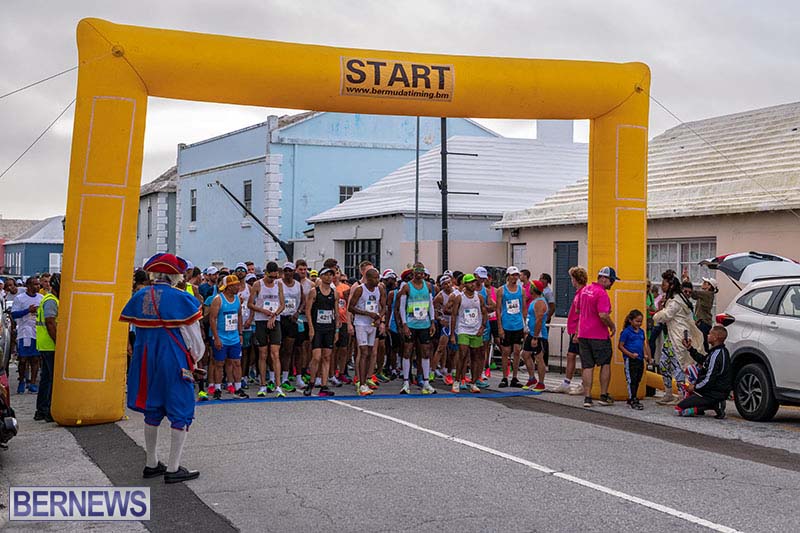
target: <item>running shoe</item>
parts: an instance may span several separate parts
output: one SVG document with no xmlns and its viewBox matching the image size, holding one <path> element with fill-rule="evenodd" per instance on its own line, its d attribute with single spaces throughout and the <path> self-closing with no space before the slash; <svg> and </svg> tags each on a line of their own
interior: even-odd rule
<svg viewBox="0 0 800 533">
<path fill-rule="evenodd" d="M 310 382 L 311 378 L 310 374 L 304 373 L 302 376 L 302 380 L 307 384 Z"/>
<path fill-rule="evenodd" d="M 374 390 L 378 389 L 378 386 L 373 379 L 368 379 L 366 382 L 366 386 L 372 390 Z"/>
<path fill-rule="evenodd" d="M 20 380 L 17 390 L 17 394 L 24 394 L 25 390 L 25 380 L 23 379 L 24 380 Z"/>
<path fill-rule="evenodd" d="M 345 374 L 339 374 L 338 378 L 341 383 L 344 384 L 348 385 L 353 383 L 352 379 L 348 376 Z"/>
<path fill-rule="evenodd" d="M 431 381 L 435 381 L 436 376 L 434 372 L 429 372 L 428 379 L 429 383 Z"/>
<path fill-rule="evenodd" d="M 444 377 L 444 383 L 449 386 L 454 384 L 454 379 L 452 375 L 448 374 L 447 373 Z"/>
<path fill-rule="evenodd" d="M 558 393 L 562 393 L 566 394 L 570 392 L 571 386 L 571 384 L 566 382 L 562 381 L 562 383 L 554 389 L 553 388 L 553 392 Z"/>
<path fill-rule="evenodd" d="M 265 386 L 261 386 L 257 394 L 257 397 L 262 397 L 262 398 L 267 396 L 267 387 Z"/>
<path fill-rule="evenodd" d="M 233 384 L 229 384 L 227 388 L 227 392 L 230 394 L 234 394 L 236 392 L 235 387 Z"/>
<path fill-rule="evenodd" d="M 242 378 L 241 383 L 241 388 L 244 389 L 249 389 L 249 386 L 247 378 Z"/>
<path fill-rule="evenodd" d="M 405 382 L 400 391 L 400 394 L 406 395 L 410 394 L 410 388 L 408 382 Z"/>
<path fill-rule="evenodd" d="M 451 392 L 455 394 L 459 393 L 460 389 L 459 385 L 456 383 L 454 382 L 452 383 Z"/>
<path fill-rule="evenodd" d="M 307 387 L 303 389 L 303 395 L 307 397 L 310 397 L 312 393 L 312 387 Z"/>
<path fill-rule="evenodd" d="M 398 372 L 394 369 L 392 369 L 389 376 L 392 381 L 398 379 L 399 377 L 399 376 Z"/>
<path fill-rule="evenodd" d="M 198 394 L 198 401 L 208 401 L 208 393 L 205 391 L 199 391 Z"/>
<path fill-rule="evenodd" d="M 522 388 L 524 390 L 530 390 L 534 388 L 538 381 L 534 378 L 530 378 Z"/>
<path fill-rule="evenodd" d="M 610 406 L 614 404 L 614 402 L 613 398 L 611 398 L 609 394 L 604 394 L 600 396 L 598 403 L 602 406 Z"/>
<path fill-rule="evenodd" d="M 533 391 L 540 392 L 540 393 L 546 391 L 546 387 L 544 383 L 542 382 L 538 382 L 532 389 Z"/>
<path fill-rule="evenodd" d="M 213 398 L 215 400 L 220 400 L 222 396 L 222 389 L 218 388 L 214 391 Z"/>
<path fill-rule="evenodd" d="M 213 385 L 209 385 L 208 390 L 208 395 L 213 396 L 215 392 L 215 388 Z"/>
<path fill-rule="evenodd" d="M 334 391 L 330 391 L 327 387 L 324 387 L 319 391 L 318 396 L 321 397 L 331 397 L 335 395 Z"/>
<path fill-rule="evenodd" d="M 371 381 L 377 385 L 380 381 L 375 373 L 369 379 L 368 381 Z"/>
<path fill-rule="evenodd" d="M 30 384 L 27 386 L 29 393 L 35 394 L 38 393 L 38 385 L 32 383 Z"/>
<path fill-rule="evenodd" d="M 286 395 L 282 387 L 278 387 L 277 389 L 276 387 L 276 397 L 280 398 L 284 398 L 287 396 Z"/>
<path fill-rule="evenodd" d="M 465 380 L 463 381 L 462 381 L 459 387 L 460 390 L 465 390 L 463 391 L 470 390 L 470 385 L 467 384 Z"/>
<path fill-rule="evenodd" d="M 488 381 L 479 379 L 474 383 L 478 388 L 483 389 L 490 387 Z"/>
<path fill-rule="evenodd" d="M 266 388 L 267 392 L 271 393 L 275 391 L 276 386 L 274 382 L 272 381 L 268 381 L 266 385 Z"/>
<path fill-rule="evenodd" d="M 338 380 L 335 376 L 333 376 L 329 378 L 329 382 L 335 387 L 340 387 L 342 386 L 342 382 Z"/>
<path fill-rule="evenodd" d="M 480 393 L 481 391 L 481 390 L 476 384 L 472 384 L 470 388 L 470 392 L 473 393 Z"/>
<path fill-rule="evenodd" d="M 507 377 L 503 377 L 500 382 L 498 386 L 500 388 L 507 388 L 509 384 L 508 381 Z"/>
<path fill-rule="evenodd" d="M 294 392 L 297 390 L 294 385 L 293 385 L 288 381 L 286 381 L 282 383 L 280 388 L 285 392 L 290 392 L 288 393 Z"/>
<path fill-rule="evenodd" d="M 592 408 L 593 406 L 593 401 L 591 397 L 586 397 L 584 398 L 583 407 L 588 408 Z"/>
<path fill-rule="evenodd" d="M 373 391 L 367 386 L 366 385 L 362 385 L 359 390 L 359 395 L 361 396 L 365 396 L 372 395 Z M 401 390 L 401 394 L 403 393 Z M 408 394 L 407 391 L 406 394 Z"/>
<path fill-rule="evenodd" d="M 423 395 L 427 395 L 436 394 L 437 390 L 431 386 L 429 382 L 424 384 L 423 383 L 422 391 L 421 391 Z"/>
<path fill-rule="evenodd" d="M 638 400 L 631 404 L 631 407 L 635 410 L 643 410 L 644 408 L 642 404 L 641 404 Z"/>
<path fill-rule="evenodd" d="M 523 386 L 523 384 L 517 379 L 519 378 L 512 378 L 510 382 L 510 386 L 513 388 L 522 388 Z"/>
<path fill-rule="evenodd" d="M 302 390 L 306 388 L 305 382 L 304 382 L 300 376 L 297 376 L 295 386 L 296 390 Z"/>
<path fill-rule="evenodd" d="M 585 395 L 583 386 L 581 384 L 575 385 L 573 383 L 568 392 L 569 395 L 577 395 L 575 396 Z"/>
<path fill-rule="evenodd" d="M 243 389 L 239 389 L 239 390 L 235 392 L 234 397 L 238 399 L 245 399 L 249 398 L 249 396 Z"/>
<path fill-rule="evenodd" d="M 437 369 L 433 372 L 434 378 L 444 379 L 444 374 Z M 434 380 L 433 378 L 429 381 L 433 381 Z"/>
<path fill-rule="evenodd" d="M 489 366 L 489 370 L 497 370 L 498 368 L 498 367 L 494 361 L 492 361 Z"/>
<path fill-rule="evenodd" d="M 391 381 L 391 379 L 383 373 L 377 373 L 375 377 L 377 378 L 380 383 L 387 383 Z"/>
<path fill-rule="evenodd" d="M 484 377 L 487 379 L 491 378 L 491 370 L 492 369 L 488 368 L 484 371 Z"/>
<path fill-rule="evenodd" d="M 466 376 L 465 375 L 464 380 L 467 384 L 471 384 L 472 382 L 471 378 L 470 376 Z"/>
</svg>

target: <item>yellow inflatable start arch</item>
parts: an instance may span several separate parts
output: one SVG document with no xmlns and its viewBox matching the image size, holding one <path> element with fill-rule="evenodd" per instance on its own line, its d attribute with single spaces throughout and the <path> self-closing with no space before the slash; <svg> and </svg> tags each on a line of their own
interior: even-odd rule
<svg viewBox="0 0 800 533">
<path fill-rule="evenodd" d="M 116 319 L 130 295 L 130 279 L 133 266 L 146 113 L 148 96 L 213 102 L 330 111 L 418 116 L 541 119 L 590 119 L 589 196 L 589 271 L 594 272 L 606 264 L 615 266 L 621 279 L 610 294 L 617 323 L 621 322 L 626 310 L 643 305 L 645 292 L 647 139 L 650 73 L 647 65 L 419 54 L 304 45 L 120 25 L 97 19 L 84 19 L 76 28 L 80 62 L 66 214 L 62 289 L 52 415 L 62 425 L 93 424 L 118 420 L 123 416 L 127 329 Z M 626 397 L 621 356 L 615 352 L 611 393 L 618 398 Z"/>
</svg>

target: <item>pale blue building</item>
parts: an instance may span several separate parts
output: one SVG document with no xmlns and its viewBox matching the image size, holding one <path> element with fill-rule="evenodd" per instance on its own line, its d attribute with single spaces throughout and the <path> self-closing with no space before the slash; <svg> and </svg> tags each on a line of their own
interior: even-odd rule
<svg viewBox="0 0 800 533">
<path fill-rule="evenodd" d="M 199 266 L 231 264 L 248 258 L 262 266 L 265 260 L 284 257 L 278 246 L 215 183 L 221 182 L 284 240 L 304 239 L 310 227 L 305 220 L 333 207 L 416 157 L 416 117 L 309 112 L 283 117 L 270 116 L 266 122 L 193 144 L 179 146 L 177 166 L 178 172 L 176 232 L 177 253 Z M 499 137 L 496 133 L 468 119 L 449 119 L 448 135 Z M 440 119 L 422 117 L 420 129 L 420 150 L 423 154 L 439 143 Z"/>
</svg>

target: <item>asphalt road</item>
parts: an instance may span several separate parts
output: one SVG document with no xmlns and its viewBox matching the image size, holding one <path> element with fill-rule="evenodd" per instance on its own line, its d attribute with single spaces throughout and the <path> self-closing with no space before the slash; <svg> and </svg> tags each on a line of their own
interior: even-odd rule
<svg viewBox="0 0 800 533">
<path fill-rule="evenodd" d="M 710 417 L 688 421 L 676 419 L 648 399 L 645 410 L 635 414 L 624 405 L 588 410 L 573 406 L 575 398 L 545 393 L 541 396 L 449 395 L 399 397 L 345 398 L 341 388 L 334 400 L 217 402 L 199 405 L 184 455 L 185 465 L 202 471 L 200 479 L 175 488 L 153 483 L 153 520 L 140 524 L 151 531 L 202 530 L 282 531 L 301 529 L 337 531 L 405 531 L 427 529 L 450 531 L 794 531 L 800 519 L 795 502 L 800 494 L 800 455 L 790 449 L 800 422 L 791 412 L 776 424 L 756 425 L 731 419 L 719 422 Z M 68 466 L 66 473 L 34 468 L 30 463 L 53 461 L 46 452 L 32 453 L 33 437 L 22 437 L 0 460 L 8 484 L 22 484 L 15 470 L 24 465 L 37 473 L 36 483 L 80 484 L 100 477 L 119 485 L 141 485 L 143 430 L 140 416 L 116 424 L 70 431 L 39 425 L 37 440 L 60 443 L 57 451 Z M 168 430 L 165 425 L 159 442 L 162 457 L 168 452 Z M 381 392 L 396 392 L 400 385 L 392 383 Z M 96 524 L 98 529 L 119 530 L 110 524 Z M 759 426 L 767 432 L 761 442 Z"/>
</svg>

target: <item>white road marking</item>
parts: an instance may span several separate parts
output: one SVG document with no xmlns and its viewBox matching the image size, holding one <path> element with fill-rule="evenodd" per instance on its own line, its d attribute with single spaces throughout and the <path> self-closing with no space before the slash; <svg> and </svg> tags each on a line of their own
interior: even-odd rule
<svg viewBox="0 0 800 533">
<path fill-rule="evenodd" d="M 470 441 L 429 429 L 401 419 L 366 409 L 342 401 L 330 399 L 329 402 L 358 411 L 362 413 L 389 421 L 439 438 L 453 442 L 505 459 L 553 476 L 654 510 L 721 533 L 741 533 L 736 529 L 704 519 L 682 511 L 597 484 L 547 467 L 507 453 Z"/>
</svg>

